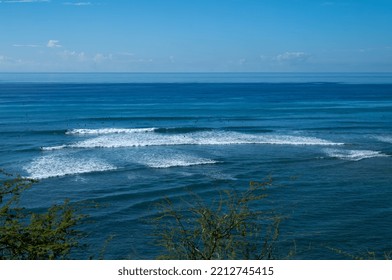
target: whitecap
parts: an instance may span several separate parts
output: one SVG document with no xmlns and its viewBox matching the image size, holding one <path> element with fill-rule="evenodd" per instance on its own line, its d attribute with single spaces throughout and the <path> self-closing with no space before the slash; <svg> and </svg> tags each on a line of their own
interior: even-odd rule
<svg viewBox="0 0 392 280">
<path fill-rule="evenodd" d="M 347 150 L 329 149 L 325 149 L 324 151 L 329 157 L 341 159 L 343 160 L 358 161 L 365 159 L 373 158 L 378 157 L 388 157 L 388 155 L 383 153 L 379 151 L 363 150 Z"/>
<path fill-rule="evenodd" d="M 137 133 L 139 133 L 152 132 L 156 130 L 156 128 L 102 128 L 100 129 L 74 129 L 66 131 L 66 134 L 71 135 L 97 135 L 116 134 Z"/>
<path fill-rule="evenodd" d="M 266 135 L 248 134 L 235 132 L 219 131 L 205 131 L 182 134 L 168 134 L 146 133 L 120 134 L 115 134 L 101 135 L 71 144 L 66 146 L 46 147 L 46 150 L 62 148 L 112 148 L 133 147 L 156 146 L 194 145 L 225 145 L 248 144 L 292 145 L 311 145 L 328 146 L 343 145 L 343 143 L 338 143 L 314 137 L 295 136 L 287 135 Z"/>
<path fill-rule="evenodd" d="M 388 143 L 392 143 L 392 136 L 378 136 L 374 138 L 376 138 L 376 139 L 382 142 Z"/>
<path fill-rule="evenodd" d="M 47 156 L 42 156 L 34 160 L 23 168 L 29 173 L 29 177 L 35 179 L 44 179 L 52 177 L 58 177 L 62 176 L 96 172 L 108 171 L 117 169 L 116 167 L 103 161 L 99 159 L 93 158 L 81 158 L 76 156 L 52 155 L 45 155 Z"/>
<path fill-rule="evenodd" d="M 41 147 L 41 150 L 46 151 L 60 150 L 68 147 L 66 146 L 68 145 L 59 145 L 59 146 L 43 147 Z"/>
<path fill-rule="evenodd" d="M 158 157 L 153 157 L 146 159 L 145 158 L 144 164 L 150 167 L 155 168 L 161 168 L 180 167 L 184 167 L 198 165 L 214 164 L 218 163 L 217 161 L 209 159 L 193 157 L 192 156 L 178 155 L 173 155 L 175 156 L 164 157 L 156 158 Z"/>
</svg>

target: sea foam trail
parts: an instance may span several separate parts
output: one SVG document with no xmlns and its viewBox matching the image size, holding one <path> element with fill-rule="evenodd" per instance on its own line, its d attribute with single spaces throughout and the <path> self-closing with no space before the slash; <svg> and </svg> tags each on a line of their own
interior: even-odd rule
<svg viewBox="0 0 392 280">
<path fill-rule="evenodd" d="M 173 156 L 175 157 L 163 158 L 152 158 L 148 159 L 143 163 L 146 165 L 153 168 L 161 168 L 180 167 L 184 167 L 197 165 L 214 164 L 219 162 L 209 159 L 192 157 L 178 156 Z"/>
<path fill-rule="evenodd" d="M 388 143 L 392 143 L 392 136 L 378 136 L 374 138 L 376 138 L 376 139 L 382 142 Z"/>
<path fill-rule="evenodd" d="M 98 159 L 86 158 L 85 159 L 77 157 L 67 156 L 52 155 L 48 156 L 43 156 L 36 159 L 23 168 L 29 173 L 29 177 L 35 179 L 44 179 L 52 177 L 56 177 L 86 173 L 108 171 L 117 169 L 116 167 L 103 161 Z"/>
<path fill-rule="evenodd" d="M 223 145 L 246 144 L 259 144 L 282 145 L 311 145 L 328 146 L 343 145 L 343 143 L 337 143 L 326 140 L 313 137 L 308 137 L 284 135 L 264 135 L 247 134 L 235 132 L 219 131 L 203 131 L 198 132 L 179 134 L 142 133 L 120 134 L 115 134 L 99 135 L 96 137 L 77 142 L 73 144 L 50 147 L 44 147 L 43 150 L 54 150 L 66 148 L 111 148 L 132 147 L 155 146 L 195 145 Z"/>
<path fill-rule="evenodd" d="M 45 147 L 41 147 L 41 150 L 46 151 L 59 150 L 69 147 L 66 145 L 58 145 L 60 146 Z"/>
<path fill-rule="evenodd" d="M 388 157 L 389 155 L 383 153 L 378 151 L 364 150 L 347 150 L 329 149 L 325 149 L 325 152 L 329 157 L 341 159 L 343 160 L 358 161 L 365 159 L 380 157 Z"/>
<path fill-rule="evenodd" d="M 158 128 L 103 128 L 101 129 L 74 129 L 66 131 L 66 134 L 71 135 L 97 135 L 116 134 L 137 133 L 149 132 L 153 132 Z"/>
</svg>

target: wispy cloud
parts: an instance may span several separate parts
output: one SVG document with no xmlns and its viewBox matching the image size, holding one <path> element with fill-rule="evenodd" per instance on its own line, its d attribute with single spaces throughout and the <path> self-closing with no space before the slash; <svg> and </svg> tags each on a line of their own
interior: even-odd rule
<svg viewBox="0 0 392 280">
<path fill-rule="evenodd" d="M 40 45 L 32 44 L 14 44 L 11 46 L 16 47 L 25 47 L 34 48 L 41 47 Z"/>
<path fill-rule="evenodd" d="M 4 55 L 0 55 L 0 65 L 3 64 L 10 64 L 21 63 L 21 62 L 20 58 L 19 60 L 16 60 L 10 57 Z"/>
<path fill-rule="evenodd" d="M 49 48 L 53 48 L 62 47 L 59 43 L 59 41 L 57 40 L 49 40 L 47 44 L 48 49 Z"/>
<path fill-rule="evenodd" d="M 87 53 L 83 51 L 64 50 L 58 53 L 62 58 L 67 59 L 76 59 L 82 62 L 84 61 L 86 62 L 90 62 L 101 63 L 101 62 L 113 60 L 117 58 L 122 60 L 124 55 L 125 57 L 125 53 L 118 54 L 106 53 L 108 54 L 102 53 L 97 53 L 93 54 L 91 53 Z M 133 56 L 133 54 L 129 54 L 129 56 Z"/>
<path fill-rule="evenodd" d="M 128 52 L 118 52 L 117 55 L 129 57 L 133 57 L 136 55 L 134 53 Z"/>
<path fill-rule="evenodd" d="M 4 56 L 5 55 L 0 55 L 0 63 L 2 63 L 8 60 L 8 57 Z"/>
<path fill-rule="evenodd" d="M 249 61 L 245 58 L 241 58 L 238 60 L 238 64 L 241 65 L 243 65 L 247 63 Z"/>
<path fill-rule="evenodd" d="M 60 54 L 63 58 L 68 60 L 69 59 L 75 59 L 82 62 L 87 60 L 87 57 L 85 53 L 83 52 L 79 52 L 66 50 L 60 53 Z"/>
<path fill-rule="evenodd" d="M 90 2 L 63 2 L 63 5 L 78 6 L 87 6 L 94 5 Z"/>
<path fill-rule="evenodd" d="M 112 55 L 111 56 L 113 61 L 115 61 L 123 63 L 149 63 L 153 62 L 153 59 L 151 58 L 143 58 L 139 57 L 135 54 L 131 52 L 119 52 Z M 169 60 L 174 63 L 175 59 L 172 55 L 170 58 L 169 56 Z"/>
<path fill-rule="evenodd" d="M 107 60 L 112 60 L 113 56 L 112 54 L 105 55 L 101 53 L 98 53 L 94 56 L 93 61 L 96 63 L 100 63 Z"/>
<path fill-rule="evenodd" d="M 281 63 L 298 63 L 307 61 L 310 57 L 310 55 L 304 52 L 286 52 L 276 56 L 275 60 Z"/>
</svg>

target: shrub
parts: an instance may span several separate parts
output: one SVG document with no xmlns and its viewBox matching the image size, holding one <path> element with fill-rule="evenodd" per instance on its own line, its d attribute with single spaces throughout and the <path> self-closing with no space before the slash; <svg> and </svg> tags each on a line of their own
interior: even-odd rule
<svg viewBox="0 0 392 280">
<path fill-rule="evenodd" d="M 184 259 L 193 260 L 200 259 L 204 260 L 219 259 L 276 259 L 276 242 L 279 236 L 279 225 L 282 219 L 270 211 L 255 210 L 251 208 L 266 197 L 265 188 L 271 184 L 271 180 L 256 186 L 251 185 L 248 190 L 240 193 L 232 190 L 227 190 L 221 193 L 218 201 L 208 204 L 199 197 L 193 194 L 192 203 L 186 203 L 189 207 L 184 210 L 176 208 L 170 199 L 166 199 L 164 203 L 160 204 L 160 213 L 155 219 L 157 242 L 164 252 L 158 258 L 163 259 Z M 255 208 L 260 209 L 259 205 Z"/>
<path fill-rule="evenodd" d="M 78 247 L 81 233 L 74 229 L 82 217 L 82 215 L 76 213 L 76 211 L 66 200 L 63 204 L 51 206 L 45 213 L 33 213 L 23 208 L 19 207 L 19 199 L 22 193 L 33 185 L 37 181 L 12 175 L 0 170 L 1 181 L 0 184 L 0 259 L 11 259 L 15 260 L 28 259 L 32 260 L 43 259 L 66 259 L 69 255 L 72 249 Z"/>
</svg>

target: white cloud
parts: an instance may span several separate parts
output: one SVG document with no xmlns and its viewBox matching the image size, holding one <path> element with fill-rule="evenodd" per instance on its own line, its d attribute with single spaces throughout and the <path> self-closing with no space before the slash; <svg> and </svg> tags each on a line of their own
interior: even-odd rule
<svg viewBox="0 0 392 280">
<path fill-rule="evenodd" d="M 269 57 L 265 55 L 261 55 L 259 56 L 260 60 L 267 60 L 268 58 Z"/>
<path fill-rule="evenodd" d="M 86 61 L 87 59 L 86 54 L 83 52 L 79 52 L 66 50 L 60 53 L 60 55 L 65 59 L 75 59 L 79 61 Z"/>
<path fill-rule="evenodd" d="M 100 53 L 98 53 L 94 56 L 93 60 L 95 61 L 93 62 L 100 63 L 106 60 L 112 60 L 113 56 L 112 54 L 105 55 Z"/>
<path fill-rule="evenodd" d="M 310 55 L 304 52 L 286 52 L 276 56 L 276 60 L 279 62 L 284 63 L 297 63 L 304 62 L 310 58 Z"/>
<path fill-rule="evenodd" d="M 34 48 L 41 47 L 40 45 L 30 44 L 14 44 L 11 46 L 16 47 L 29 47 Z"/>
<path fill-rule="evenodd" d="M 71 62 L 90 63 L 100 64 L 101 63 L 120 60 L 121 61 L 123 61 L 123 57 L 109 53 L 107 54 L 101 53 L 91 54 L 81 51 L 82 52 L 68 50 L 64 50 L 58 53 L 58 55 L 65 61 Z"/>
<path fill-rule="evenodd" d="M 9 61 L 12 60 L 8 57 L 4 55 L 0 55 L 0 63 L 3 62 Z"/>
<path fill-rule="evenodd" d="M 89 6 L 93 4 L 90 2 L 64 2 L 63 5 L 79 6 Z"/>
<path fill-rule="evenodd" d="M 153 62 L 153 59 L 151 58 L 143 58 L 139 57 L 135 54 L 130 52 L 119 52 L 111 56 L 113 61 L 115 61 L 122 64 L 130 63 L 137 64 L 149 63 Z M 171 62 L 174 62 L 175 57 L 171 57 L 169 58 Z"/>
<path fill-rule="evenodd" d="M 48 49 L 49 48 L 52 48 L 61 47 L 61 45 L 57 43 L 59 43 L 59 41 L 57 40 L 49 40 L 47 44 Z"/>
<path fill-rule="evenodd" d="M 5 64 L 3 65 L 8 64 L 8 65 L 12 64 L 21 63 L 21 60 L 20 59 L 16 60 L 10 57 L 4 55 L 0 55 L 0 64 Z"/>
<path fill-rule="evenodd" d="M 247 63 L 247 59 L 245 58 L 241 58 L 238 60 L 238 64 L 241 65 L 243 65 Z"/>
<path fill-rule="evenodd" d="M 120 53 L 116 53 L 121 56 L 133 57 L 136 55 L 134 53 L 128 52 L 118 52 Z"/>
</svg>

